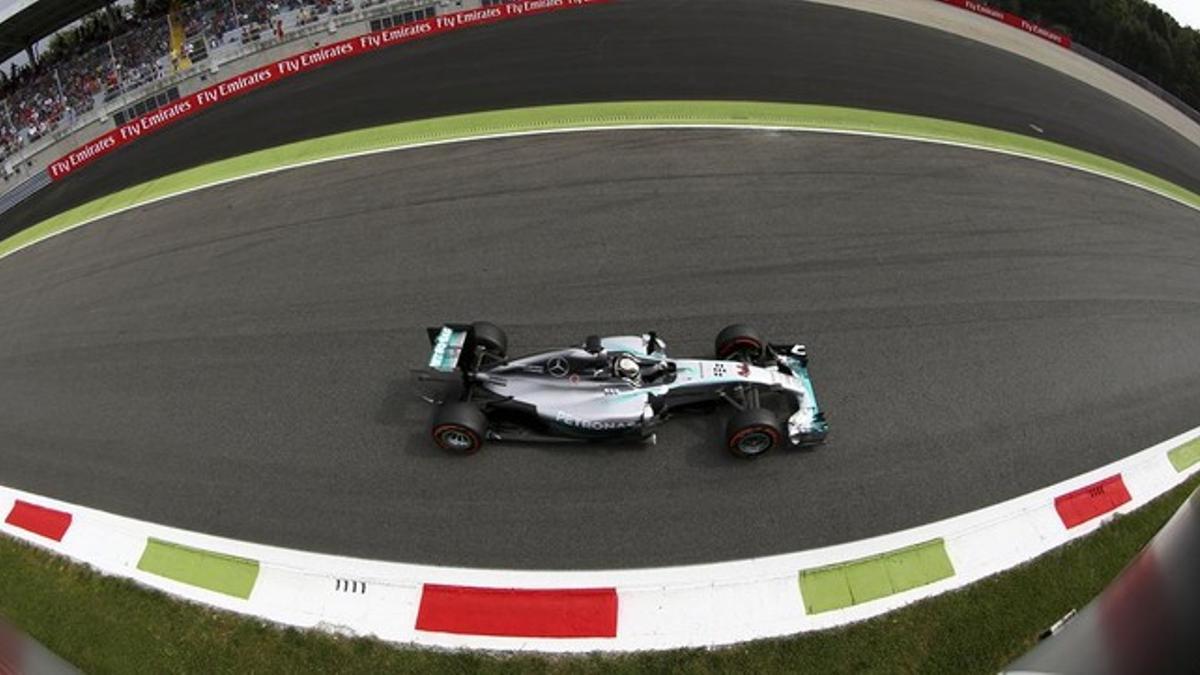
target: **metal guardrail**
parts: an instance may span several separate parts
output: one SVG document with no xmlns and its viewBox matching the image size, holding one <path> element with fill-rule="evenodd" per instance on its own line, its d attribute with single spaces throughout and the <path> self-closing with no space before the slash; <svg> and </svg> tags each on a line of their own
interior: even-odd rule
<svg viewBox="0 0 1200 675">
<path fill-rule="evenodd" d="M 448 0 L 377 0 L 368 4 L 361 2 L 353 12 L 327 16 L 323 19 L 291 30 L 282 41 L 274 36 L 211 55 L 209 61 L 179 73 L 173 73 L 143 85 L 136 90 L 124 92 L 119 102 L 82 115 L 68 128 L 59 128 L 43 139 L 37 146 L 23 148 L 16 159 L 18 163 L 26 163 L 29 158 L 42 152 L 63 139 L 91 124 L 105 121 L 112 113 L 129 108 L 131 98 L 135 101 L 169 90 L 194 77 L 203 78 L 221 66 L 248 58 L 266 50 L 305 40 L 319 33 L 329 32 L 331 24 L 339 27 L 361 22 L 368 26 L 371 21 L 421 6 L 432 6 L 442 10 L 449 6 Z M 1200 125 L 1200 112 L 1152 81 L 1123 65 L 1076 42 L 1072 42 L 1072 51 L 1126 78 L 1169 104 Z M 48 176 L 41 182 L 34 176 L 0 196 L 0 215 L 50 183 Z M 486 0 L 475 0 L 466 4 L 488 4 Z"/>
<path fill-rule="evenodd" d="M 32 174 L 16 187 L 0 196 L 0 215 L 10 210 L 35 193 L 51 183 L 51 179 L 46 171 L 38 171 Z"/>
<path fill-rule="evenodd" d="M 359 4 L 354 11 L 322 15 L 319 20 L 289 30 L 281 40 L 272 33 L 266 38 L 211 52 L 209 58 L 184 71 L 168 74 L 132 89 L 123 91 L 118 97 L 78 116 L 72 124 L 58 127 L 35 143 L 24 146 L 8 159 L 12 166 L 28 169 L 34 166 L 34 159 L 65 139 L 93 124 L 105 124 L 118 113 L 126 112 L 140 101 L 180 87 L 190 80 L 198 78 L 202 81 L 226 65 L 251 58 L 263 52 L 294 44 L 303 52 L 304 43 L 321 34 L 328 34 L 343 28 L 361 23 L 366 30 L 373 18 L 391 16 L 420 7 L 440 12 L 452 6 L 451 0 L 377 0 L 368 5 Z M 0 215 L 7 211 L 52 181 L 46 176 L 31 177 L 13 187 L 14 182 L 20 178 L 10 173 L 7 182 L 0 185 Z M 482 4 L 480 0 L 455 0 L 454 4 L 460 9 L 468 9 Z M 38 174 L 46 173 L 39 169 Z"/>
<path fill-rule="evenodd" d="M 1104 67 L 1119 74 L 1155 95 L 1200 125 L 1200 112 L 1152 81 L 1129 68 L 1074 41 L 1071 48 L 1075 52 Z"/>
</svg>

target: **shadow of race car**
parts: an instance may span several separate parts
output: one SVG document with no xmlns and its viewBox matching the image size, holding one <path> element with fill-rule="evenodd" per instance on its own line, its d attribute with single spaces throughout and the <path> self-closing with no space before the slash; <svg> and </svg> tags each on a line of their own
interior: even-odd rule
<svg viewBox="0 0 1200 675">
<path fill-rule="evenodd" d="M 486 441 L 589 441 L 623 439 L 654 442 L 656 429 L 676 411 L 725 407 L 733 411 L 726 424 L 725 445 L 736 457 L 755 458 L 780 445 L 807 446 L 822 443 L 829 428 L 816 399 L 807 369 L 808 359 L 804 346 L 767 343 L 753 328 L 735 323 L 717 334 L 714 359 L 674 359 L 667 356 L 665 343 L 653 332 L 641 335 L 605 337 L 589 336 L 582 345 L 509 359 L 506 333 L 492 323 L 477 322 L 469 324 L 450 324 L 428 329 L 432 350 L 427 370 L 419 374 L 427 401 L 437 406 L 431 428 L 433 440 L 442 449 L 463 453 L 476 453 Z"/>
</svg>

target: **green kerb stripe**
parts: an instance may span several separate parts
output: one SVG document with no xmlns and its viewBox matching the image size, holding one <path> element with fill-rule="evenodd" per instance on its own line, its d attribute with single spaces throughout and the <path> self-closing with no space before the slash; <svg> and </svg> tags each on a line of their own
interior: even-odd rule
<svg viewBox="0 0 1200 675">
<path fill-rule="evenodd" d="M 1188 443 L 1169 451 L 1168 455 L 1171 462 L 1177 472 L 1181 472 L 1195 464 L 1200 462 L 1200 439 L 1196 439 Z"/>
<path fill-rule="evenodd" d="M 248 599 L 259 575 L 259 565 L 257 561 L 192 548 L 156 539 L 150 538 L 137 566 L 141 570 L 187 584 L 241 598 Z"/>
<path fill-rule="evenodd" d="M 582 128 L 681 125 L 722 125 L 878 134 L 941 142 L 960 143 L 1003 152 L 1018 153 L 1071 166 L 1119 179 L 1200 209 L 1200 196 L 1159 177 L 1106 158 L 1037 138 L 956 122 L 899 114 L 830 106 L 744 101 L 641 101 L 558 105 L 475 113 L 392 124 L 326 136 L 242 155 L 155 179 L 74 208 L 33 226 L 0 243 L 0 257 L 68 229 L 115 212 L 184 191 L 273 170 L 362 153 L 379 152 L 430 143 L 458 141 L 500 134 L 558 131 Z"/>
<path fill-rule="evenodd" d="M 952 564 L 947 554 L 943 540 L 939 538 L 892 552 L 839 564 L 800 572 L 799 582 L 807 613 L 815 614 L 856 605 L 945 579 L 955 574 Z"/>
</svg>

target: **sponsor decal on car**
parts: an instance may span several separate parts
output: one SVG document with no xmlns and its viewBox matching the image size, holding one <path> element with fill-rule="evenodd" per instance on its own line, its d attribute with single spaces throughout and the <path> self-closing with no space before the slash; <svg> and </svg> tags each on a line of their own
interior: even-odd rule
<svg viewBox="0 0 1200 675">
<path fill-rule="evenodd" d="M 570 371 L 570 365 L 566 358 L 559 356 L 551 359 L 546 366 L 546 372 L 555 377 L 565 377 Z"/>
<path fill-rule="evenodd" d="M 636 428 L 639 424 L 637 420 L 613 420 L 603 421 L 582 419 L 563 411 L 558 411 L 555 417 L 555 421 L 568 426 L 584 429 L 601 431 L 610 430 Z"/>
<path fill-rule="evenodd" d="M 466 339 L 466 332 L 454 330 L 448 327 L 443 327 L 434 343 L 429 363 L 429 367 L 442 372 L 452 372 L 457 364 L 460 356 L 461 351 Z"/>
</svg>

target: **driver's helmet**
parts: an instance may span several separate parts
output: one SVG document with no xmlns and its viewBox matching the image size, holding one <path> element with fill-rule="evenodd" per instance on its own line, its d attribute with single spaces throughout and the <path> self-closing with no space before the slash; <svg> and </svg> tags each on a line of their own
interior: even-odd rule
<svg viewBox="0 0 1200 675">
<path fill-rule="evenodd" d="M 637 360 L 627 355 L 620 355 L 614 360 L 613 369 L 616 376 L 633 380 L 637 379 L 640 373 L 640 367 Z"/>
</svg>

